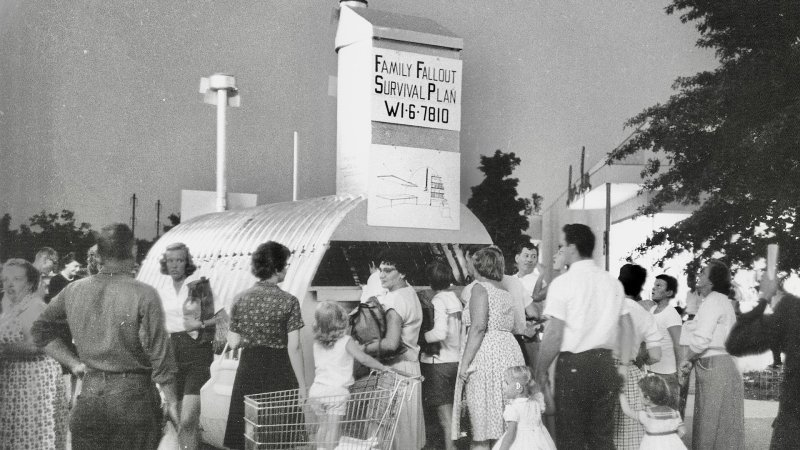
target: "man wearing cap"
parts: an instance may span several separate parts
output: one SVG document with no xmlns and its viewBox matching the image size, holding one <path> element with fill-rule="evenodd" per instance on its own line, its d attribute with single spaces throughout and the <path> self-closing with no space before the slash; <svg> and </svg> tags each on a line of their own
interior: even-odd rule
<svg viewBox="0 0 800 450">
<path fill-rule="evenodd" d="M 597 267 L 592 259 L 595 237 L 590 228 L 582 224 L 566 224 L 562 230 L 561 243 L 568 271 L 551 282 L 544 313 L 549 318 L 536 364 L 535 375 L 536 381 L 543 389 L 549 407 L 555 403 L 556 423 L 556 443 L 558 448 L 571 449 L 614 449 L 614 410 L 623 381 L 633 357 L 630 345 L 624 345 L 634 340 L 633 328 L 622 285 L 615 277 Z M 548 367 L 557 356 L 554 393 L 548 378 Z M 614 364 L 614 357 L 623 362 L 617 370 Z"/>
<path fill-rule="evenodd" d="M 98 274 L 69 284 L 48 306 L 32 327 L 35 343 L 83 380 L 82 392 L 71 412 L 72 449 L 123 448 L 157 449 L 161 435 L 161 421 L 160 398 L 155 385 L 160 385 L 171 418 L 177 424 L 177 404 L 173 386 L 176 366 L 165 325 L 164 313 L 156 289 L 132 278 L 134 235 L 125 224 L 113 224 L 103 227 L 98 239 L 98 252 L 101 268 Z M 80 359 L 61 338 L 66 327 L 71 331 Z"/>
</svg>

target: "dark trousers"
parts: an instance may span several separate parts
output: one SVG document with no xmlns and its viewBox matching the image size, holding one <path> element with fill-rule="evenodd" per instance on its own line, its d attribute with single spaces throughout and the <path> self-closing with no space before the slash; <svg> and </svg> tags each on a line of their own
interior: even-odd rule
<svg viewBox="0 0 800 450">
<path fill-rule="evenodd" d="M 556 444 L 558 449 L 614 449 L 614 409 L 622 384 L 622 380 L 613 363 L 611 350 L 597 349 L 579 353 L 561 352 L 556 365 L 555 382 L 556 424 Z"/>
<path fill-rule="evenodd" d="M 243 348 L 232 389 L 231 400 L 224 442 L 225 446 L 231 449 L 245 449 L 245 428 L 244 417 L 245 413 L 244 396 L 248 395 L 294 389 L 299 387 L 291 365 L 287 349 L 282 349 L 263 347 Z M 295 414 L 286 414 L 284 421 L 284 430 L 293 430 L 297 428 L 294 424 L 297 418 Z M 264 442 L 269 442 L 280 448 L 278 442 L 288 440 L 282 435 L 270 435 L 265 438 Z"/>
<path fill-rule="evenodd" d="M 82 390 L 71 413 L 70 428 L 72 435 L 72 450 L 116 449 L 157 449 L 161 436 L 162 415 L 160 407 L 160 398 L 149 373 L 116 373 L 93 371 L 84 376 Z"/>
</svg>

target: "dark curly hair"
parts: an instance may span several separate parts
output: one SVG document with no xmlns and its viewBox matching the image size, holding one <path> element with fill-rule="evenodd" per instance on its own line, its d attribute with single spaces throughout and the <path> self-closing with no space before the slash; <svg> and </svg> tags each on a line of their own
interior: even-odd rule
<svg viewBox="0 0 800 450">
<path fill-rule="evenodd" d="M 256 250 L 252 255 L 251 262 L 251 270 L 254 276 L 262 280 L 268 279 L 285 268 L 288 260 L 291 255 L 291 251 L 285 246 L 279 243 L 272 241 L 260 244 Z"/>
<path fill-rule="evenodd" d="M 160 274 L 168 275 L 166 256 L 166 252 L 172 251 L 183 250 L 185 253 L 185 259 L 186 263 L 185 270 L 185 274 L 187 277 L 193 274 L 197 270 L 197 266 L 194 264 L 192 256 L 187 246 L 183 243 L 177 242 L 168 245 L 161 257 L 159 261 L 160 265 Z"/>
<path fill-rule="evenodd" d="M 712 285 L 712 290 L 728 296 L 731 290 L 732 286 L 730 269 L 728 267 L 725 263 L 719 260 L 710 260 L 705 267 L 708 269 L 708 278 Z"/>
<path fill-rule="evenodd" d="M 678 284 L 677 279 L 669 275 L 665 274 L 661 274 L 655 277 L 657 278 L 655 279 L 662 280 L 666 283 L 666 290 L 672 291 L 672 296 L 669 298 L 673 298 L 676 296 L 678 289 Z"/>
<path fill-rule="evenodd" d="M 426 266 L 425 271 L 430 287 L 435 291 L 440 291 L 446 289 L 450 285 L 453 278 L 452 271 L 448 263 L 442 259 L 435 259 Z"/>
<path fill-rule="evenodd" d="M 382 251 L 379 256 L 378 261 L 379 265 L 381 263 L 393 266 L 401 275 L 408 276 L 413 269 L 411 256 L 407 250 L 400 248 L 394 248 Z"/>
</svg>

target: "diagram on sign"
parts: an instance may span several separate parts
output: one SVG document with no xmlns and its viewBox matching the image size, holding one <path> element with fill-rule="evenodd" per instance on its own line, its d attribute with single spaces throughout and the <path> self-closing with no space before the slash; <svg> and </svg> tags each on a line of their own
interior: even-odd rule
<svg viewBox="0 0 800 450">
<path fill-rule="evenodd" d="M 415 148 L 373 145 L 371 155 L 370 190 L 368 208 L 368 225 L 445 229 L 459 229 L 459 153 Z"/>
</svg>

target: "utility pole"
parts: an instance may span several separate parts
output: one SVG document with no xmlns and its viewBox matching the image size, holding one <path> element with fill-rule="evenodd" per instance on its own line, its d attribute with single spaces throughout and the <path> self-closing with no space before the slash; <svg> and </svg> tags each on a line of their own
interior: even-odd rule
<svg viewBox="0 0 800 450">
<path fill-rule="evenodd" d="M 156 203 L 156 239 L 158 239 L 160 234 L 160 223 L 161 203 L 159 198 Z"/>
<path fill-rule="evenodd" d="M 226 107 L 240 107 L 240 99 L 234 76 L 218 73 L 206 78 L 201 78 L 199 92 L 204 95 L 204 102 L 217 106 L 217 169 L 216 192 L 216 211 L 221 212 L 227 209 L 226 151 Z"/>
<path fill-rule="evenodd" d="M 131 198 L 132 213 L 131 218 L 131 230 L 135 238 L 136 211 L 136 205 L 137 201 L 136 194 L 134 193 Z"/>
</svg>

